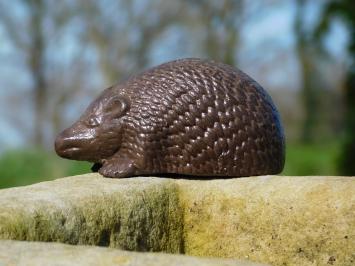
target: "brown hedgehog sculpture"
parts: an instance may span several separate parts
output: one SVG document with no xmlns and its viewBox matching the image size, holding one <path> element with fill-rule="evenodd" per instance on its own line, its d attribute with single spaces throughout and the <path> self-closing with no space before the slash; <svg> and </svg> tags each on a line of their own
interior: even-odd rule
<svg viewBox="0 0 355 266">
<path fill-rule="evenodd" d="M 77 122 L 60 134 L 55 141 L 55 148 L 58 155 L 64 158 L 94 162 L 94 168 L 107 177 L 121 178 L 139 175 L 164 174 L 176 174 L 198 176 L 238 177 L 271 174 L 277 174 L 283 170 L 285 153 L 284 135 L 278 112 L 270 97 L 262 87 L 245 73 L 228 65 L 212 61 L 197 59 L 182 59 L 163 64 L 132 77 L 125 82 L 106 89 L 87 109 Z"/>
</svg>

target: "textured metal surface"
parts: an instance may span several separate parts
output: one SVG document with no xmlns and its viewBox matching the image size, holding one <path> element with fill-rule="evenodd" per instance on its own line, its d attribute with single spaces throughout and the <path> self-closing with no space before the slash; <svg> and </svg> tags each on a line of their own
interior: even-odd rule
<svg viewBox="0 0 355 266">
<path fill-rule="evenodd" d="M 283 169 L 285 152 L 283 131 L 278 113 L 270 97 L 261 86 L 243 72 L 224 64 L 197 59 L 182 59 L 160 65 L 131 78 L 125 82 L 107 89 L 92 103 L 77 122 L 58 136 L 55 145 L 58 155 L 71 159 L 95 162 L 95 167 L 103 175 L 109 177 L 125 177 L 144 174 L 173 173 L 200 176 L 248 176 L 280 173 Z"/>
</svg>

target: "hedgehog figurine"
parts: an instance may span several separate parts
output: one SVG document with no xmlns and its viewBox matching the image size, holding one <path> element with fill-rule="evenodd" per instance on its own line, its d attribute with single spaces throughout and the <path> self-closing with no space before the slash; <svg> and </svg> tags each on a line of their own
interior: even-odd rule
<svg viewBox="0 0 355 266">
<path fill-rule="evenodd" d="M 121 178 L 139 175 L 172 174 L 212 177 L 234 177 L 276 174 L 282 171 L 285 159 L 285 140 L 278 112 L 267 92 L 255 81 L 243 72 L 228 65 L 212 61 L 199 59 L 182 59 L 162 64 L 148 70 L 106 90 L 93 102 L 89 106 L 79 120 L 56 137 L 55 150 L 59 156 L 70 159 L 89 161 L 95 163 L 93 168 L 105 177 Z"/>
</svg>

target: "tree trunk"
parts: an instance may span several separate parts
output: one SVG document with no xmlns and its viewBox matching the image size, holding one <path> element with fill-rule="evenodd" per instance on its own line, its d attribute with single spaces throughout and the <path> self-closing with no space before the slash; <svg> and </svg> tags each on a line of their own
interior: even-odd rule
<svg viewBox="0 0 355 266">
<path fill-rule="evenodd" d="M 317 90 L 315 86 L 312 81 L 313 77 L 311 76 L 315 74 L 314 67 L 311 56 L 309 40 L 307 39 L 306 34 L 303 29 L 303 19 L 304 7 L 306 3 L 306 0 L 297 0 L 297 8 L 295 20 L 294 25 L 296 41 L 296 49 L 299 61 L 300 72 L 301 86 L 301 94 L 304 112 L 304 118 L 301 131 L 301 141 L 304 143 L 311 143 L 314 139 L 314 126 L 316 122 L 317 118 L 317 112 L 318 108 L 317 99 Z"/>
<path fill-rule="evenodd" d="M 41 147 L 45 146 L 44 135 L 44 125 L 46 119 L 45 112 L 47 89 L 45 75 L 44 56 L 45 50 L 43 31 L 42 26 L 44 14 L 44 5 L 43 0 L 34 0 L 29 3 L 31 11 L 32 16 L 31 21 L 32 38 L 30 47 L 29 52 L 28 63 L 29 67 L 33 80 L 33 86 L 34 116 L 34 130 L 33 135 L 34 145 Z"/>
<path fill-rule="evenodd" d="M 349 69 L 347 76 L 347 80 L 346 85 L 344 96 L 345 106 L 345 140 L 343 144 L 342 152 L 338 166 L 340 174 L 345 175 L 355 176 L 355 112 L 355 17 L 353 17 L 352 23 L 350 23 L 352 27 L 351 32 L 352 39 L 350 41 L 350 55 L 352 58 L 352 64 Z"/>
<path fill-rule="evenodd" d="M 206 30 L 205 51 L 209 58 L 221 61 L 227 64 L 235 66 L 237 65 L 236 59 L 236 55 L 238 51 L 241 24 L 243 23 L 244 15 L 244 4 L 243 0 L 237 0 L 235 1 L 224 1 L 223 5 L 217 12 L 212 6 L 201 4 L 201 8 L 204 21 L 204 25 L 207 25 Z M 219 35 L 222 28 L 224 35 Z M 216 21 L 213 25 L 212 21 Z"/>
</svg>

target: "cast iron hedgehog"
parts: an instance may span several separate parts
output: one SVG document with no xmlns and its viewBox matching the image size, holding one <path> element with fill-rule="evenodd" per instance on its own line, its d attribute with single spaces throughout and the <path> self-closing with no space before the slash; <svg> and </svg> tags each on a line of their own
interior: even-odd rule
<svg viewBox="0 0 355 266">
<path fill-rule="evenodd" d="M 65 158 L 90 161 L 100 166 L 99 171 L 103 176 L 120 178 L 137 175 L 170 173 L 199 176 L 247 176 L 279 173 L 283 169 L 285 152 L 283 131 L 278 113 L 270 97 L 261 86 L 243 72 L 225 64 L 199 59 L 182 59 L 160 65 L 131 78 L 125 82 L 106 89 L 87 109 L 80 119 L 56 138 L 55 147 L 57 154 Z"/>
</svg>

